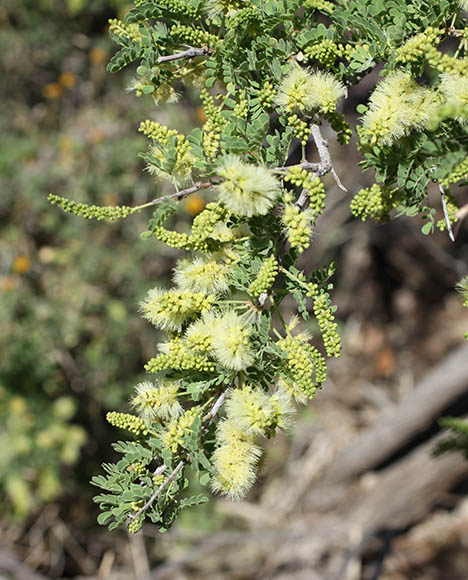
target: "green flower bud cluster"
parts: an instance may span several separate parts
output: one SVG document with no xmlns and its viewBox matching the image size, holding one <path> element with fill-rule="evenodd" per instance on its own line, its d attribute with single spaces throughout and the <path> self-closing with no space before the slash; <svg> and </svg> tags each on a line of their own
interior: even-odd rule
<svg viewBox="0 0 468 580">
<path fill-rule="evenodd" d="M 457 214 L 459 208 L 455 201 L 451 196 L 447 196 L 446 206 L 447 210 L 448 220 L 449 218 L 450 225 L 452 225 L 458 221 Z M 438 221 L 436 225 L 439 230 L 443 231 L 447 230 L 447 223 L 445 218 Z"/>
<path fill-rule="evenodd" d="M 325 39 L 315 44 L 307 47 L 304 51 L 305 58 L 309 61 L 311 60 L 316 61 L 326 68 L 330 69 L 334 67 L 336 60 L 344 55 L 344 46 L 341 44 L 337 44 L 329 39 Z"/>
<path fill-rule="evenodd" d="M 166 344 L 167 352 L 160 354 L 156 357 L 149 360 L 145 367 L 146 372 L 151 373 L 156 373 L 167 370 L 196 370 L 202 372 L 213 372 L 215 369 L 214 363 L 205 357 L 195 353 L 187 348 L 181 338 L 175 338 Z"/>
<path fill-rule="evenodd" d="M 303 4 L 305 8 L 313 9 L 318 10 L 324 13 L 328 14 L 332 14 L 334 7 L 333 3 L 326 0 L 305 0 Z"/>
<path fill-rule="evenodd" d="M 258 98 L 261 105 L 263 109 L 270 109 L 273 105 L 276 94 L 276 91 L 272 82 L 266 81 L 262 86 L 262 87 L 258 93 Z"/>
<path fill-rule="evenodd" d="M 248 292 L 252 297 L 257 297 L 264 293 L 268 293 L 276 278 L 278 273 L 279 265 L 277 260 L 273 254 L 265 260 L 255 280 L 249 285 Z"/>
<path fill-rule="evenodd" d="M 60 207 L 66 212 L 88 219 L 95 219 L 99 221 L 106 219 L 112 221 L 119 219 L 123 219 L 139 210 L 128 206 L 102 206 L 90 205 L 83 203 L 79 203 L 53 194 L 49 194 L 47 200 L 53 205 Z"/>
<path fill-rule="evenodd" d="M 132 534 L 138 533 L 141 529 L 143 525 L 145 518 L 145 514 L 142 514 L 136 518 L 133 519 L 128 525 L 128 532 Z"/>
<path fill-rule="evenodd" d="M 170 247 L 181 249 L 188 250 L 192 248 L 191 240 L 188 234 L 184 233 L 180 233 L 175 231 L 168 230 L 162 226 L 157 226 L 152 233 L 157 239 L 165 244 Z"/>
<path fill-rule="evenodd" d="M 219 246 L 221 243 L 233 241 L 233 232 L 226 227 L 222 227 L 225 220 L 229 217 L 230 213 L 224 206 L 216 203 L 209 203 L 202 212 L 195 217 L 192 226 L 192 230 L 191 234 L 181 233 L 165 229 L 163 226 L 159 226 L 152 231 L 153 235 L 162 242 L 171 247 L 188 250 L 192 249 L 198 251 L 209 252 L 212 246 Z"/>
<path fill-rule="evenodd" d="M 308 123 L 301 119 L 295 114 L 288 116 L 288 125 L 293 128 L 293 133 L 296 138 L 300 139 L 302 145 L 305 146 L 307 143 L 310 133 L 310 129 Z"/>
<path fill-rule="evenodd" d="M 316 390 L 326 379 L 326 365 L 325 361 L 316 348 L 306 342 L 307 336 L 303 335 L 299 335 L 295 337 L 289 335 L 277 343 L 279 347 L 287 356 L 284 365 L 284 369 L 288 377 L 292 380 L 302 393 L 311 399 L 315 394 Z"/>
<path fill-rule="evenodd" d="M 131 414 L 126 413 L 114 412 L 108 412 L 106 416 L 106 420 L 112 425 L 119 428 L 127 430 L 135 435 L 135 436 L 146 435 L 148 432 L 145 422 L 141 418 Z"/>
<path fill-rule="evenodd" d="M 201 93 L 201 99 L 203 103 L 205 115 L 207 119 L 203 126 L 203 147 L 205 155 L 213 161 L 216 157 L 218 152 L 222 129 L 226 123 L 226 120 L 222 117 L 220 107 L 216 106 L 214 99 L 205 88 Z"/>
<path fill-rule="evenodd" d="M 335 317 L 332 312 L 332 308 L 328 293 L 323 290 L 314 296 L 313 301 L 313 310 L 319 326 L 327 355 L 329 357 L 335 356 L 336 357 L 340 356 L 341 346 L 341 340 L 337 330 L 338 325 L 335 321 Z"/>
<path fill-rule="evenodd" d="M 154 121 L 149 120 L 141 121 L 138 131 L 142 133 L 147 137 L 163 144 L 167 144 L 170 137 L 175 137 L 179 135 L 178 131 L 174 129 L 170 129 L 166 126 Z"/>
<path fill-rule="evenodd" d="M 254 5 L 251 5 L 236 11 L 229 15 L 226 21 L 226 25 L 229 29 L 234 30 L 237 28 L 247 27 L 250 22 L 256 21 L 259 17 L 258 7 Z"/>
<path fill-rule="evenodd" d="M 368 44 L 345 44 L 343 48 L 343 56 L 350 62 L 358 58 L 362 61 L 363 54 L 367 54 L 369 58 L 369 61 L 371 61 L 372 57 L 369 46 Z"/>
<path fill-rule="evenodd" d="M 418 62 L 430 55 L 432 59 L 434 52 L 438 52 L 435 48 L 440 42 L 443 31 L 438 28 L 428 27 L 425 31 L 418 34 L 409 39 L 407 42 L 396 50 L 395 55 L 396 62 L 405 64 Z"/>
<path fill-rule="evenodd" d="M 197 8 L 189 3 L 183 0 L 158 0 L 158 5 L 166 9 L 165 12 L 171 12 L 176 14 L 180 14 L 187 18 L 195 18 L 198 14 Z M 140 6 L 148 3 L 148 0 L 134 0 L 136 6 Z"/>
<path fill-rule="evenodd" d="M 440 72 L 455 74 L 465 77 L 468 75 L 468 58 L 460 59 L 445 53 L 442 53 L 434 48 L 425 55 L 428 64 Z"/>
<path fill-rule="evenodd" d="M 325 208 L 325 199 L 326 197 L 325 188 L 321 180 L 317 177 L 312 179 L 312 175 L 310 173 L 307 180 L 304 183 L 304 188 L 308 191 L 309 199 L 309 208 L 313 215 L 315 220 L 321 214 Z"/>
<path fill-rule="evenodd" d="M 244 95 L 242 95 L 234 107 L 233 110 L 234 115 L 238 118 L 243 119 L 247 119 L 249 110 L 248 106 L 248 102 Z"/>
<path fill-rule="evenodd" d="M 380 223 L 385 222 L 389 220 L 389 213 L 393 206 L 393 197 L 391 193 L 382 189 L 377 183 L 368 188 L 363 188 L 353 198 L 350 205 L 351 213 L 357 218 L 359 218 L 363 221 L 370 217 Z"/>
<path fill-rule="evenodd" d="M 284 180 L 290 182 L 295 185 L 307 190 L 310 199 L 309 212 L 313 217 L 314 221 L 322 213 L 325 207 L 325 201 L 326 195 L 324 185 L 318 177 L 298 165 L 290 168 L 288 173 L 285 175 Z"/>
<path fill-rule="evenodd" d="M 447 187 L 451 184 L 456 183 L 460 181 L 468 181 L 468 157 L 459 164 L 444 178 L 440 180 L 440 185 L 443 187 Z"/>
<path fill-rule="evenodd" d="M 327 114 L 326 117 L 327 121 L 329 122 L 331 127 L 337 134 L 337 138 L 339 143 L 343 145 L 349 144 L 352 136 L 352 131 L 349 123 L 345 120 L 344 115 L 335 111 Z"/>
<path fill-rule="evenodd" d="M 312 222 L 313 215 L 311 211 L 307 210 L 301 212 L 297 206 L 292 204 L 286 204 L 281 217 L 282 224 L 283 223 L 288 241 L 292 248 L 296 248 L 301 254 L 310 244 L 310 239 L 312 232 L 311 222 Z"/>
<path fill-rule="evenodd" d="M 154 121 L 146 120 L 140 124 L 139 131 L 149 138 L 153 140 L 154 144 L 150 149 L 151 154 L 163 165 L 166 159 L 167 154 L 166 150 L 170 139 L 175 137 L 176 160 L 170 175 L 164 171 L 156 164 L 149 163 L 148 168 L 149 172 L 161 179 L 169 179 L 176 182 L 180 179 L 185 179 L 190 176 L 193 165 L 193 160 L 190 144 L 183 134 L 179 134 L 176 130 L 170 129 Z"/>
<path fill-rule="evenodd" d="M 140 29 L 139 23 L 128 24 L 120 20 L 116 19 L 109 19 L 109 28 L 110 32 L 116 36 L 121 38 L 123 37 L 132 41 L 137 44 L 141 44 L 143 39 Z"/>
<path fill-rule="evenodd" d="M 140 462 L 137 462 L 126 468 L 138 477 L 141 477 L 149 475 L 150 473 L 146 466 L 144 465 Z"/>
<path fill-rule="evenodd" d="M 219 41 L 219 37 L 203 30 L 180 24 L 176 25 L 173 25 L 170 30 L 170 36 L 179 38 L 192 46 L 213 46 Z"/>
<path fill-rule="evenodd" d="M 222 205 L 214 202 L 206 205 L 205 209 L 195 217 L 193 221 L 191 237 L 193 238 L 194 246 L 195 250 L 197 241 L 203 242 L 214 233 L 218 223 L 226 221 L 229 217 L 231 213 Z"/>
<path fill-rule="evenodd" d="M 167 431 L 164 437 L 165 446 L 174 453 L 178 453 L 179 447 L 183 449 L 186 438 L 190 436 L 192 432 L 192 427 L 194 422 L 198 415 L 196 407 L 188 410 L 180 417 L 172 421 L 171 422 Z"/>
</svg>

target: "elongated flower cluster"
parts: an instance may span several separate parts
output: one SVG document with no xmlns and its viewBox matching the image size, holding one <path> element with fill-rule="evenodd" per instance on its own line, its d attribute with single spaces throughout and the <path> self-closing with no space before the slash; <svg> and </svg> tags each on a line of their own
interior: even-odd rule
<svg viewBox="0 0 468 580">
<path fill-rule="evenodd" d="M 291 247 L 296 248 L 301 253 L 309 246 L 312 233 L 312 223 L 314 216 L 312 210 L 308 210 L 301 211 L 296 205 L 290 204 L 286 204 L 282 213 L 281 220 L 285 228 L 286 236 Z"/>
<path fill-rule="evenodd" d="M 292 381 L 293 385 L 290 391 L 293 395 L 296 387 L 305 395 L 310 399 L 314 396 L 317 388 L 321 386 L 322 382 L 326 379 L 326 365 L 324 359 L 317 350 L 308 342 L 310 338 L 307 334 L 303 333 L 293 337 L 289 335 L 277 343 L 280 349 L 287 355 L 284 366 L 285 373 L 284 382 L 286 385 Z"/>
<path fill-rule="evenodd" d="M 399 139 L 408 135 L 415 129 L 424 127 L 438 103 L 437 93 L 428 88 L 418 86 L 409 73 L 399 72 L 394 72 L 378 85 L 370 97 L 369 108 L 362 120 L 362 139 L 372 144 L 390 145 Z"/>
<path fill-rule="evenodd" d="M 274 175 L 268 170 L 260 166 L 246 164 L 238 157 L 234 155 L 225 156 L 218 168 L 218 175 L 225 180 L 217 188 L 220 201 L 231 211 L 236 215 L 250 217 L 256 215 L 265 215 L 273 206 L 280 192 L 280 184 Z"/>
<path fill-rule="evenodd" d="M 273 284 L 278 272 L 279 264 L 275 256 L 271 256 L 265 260 L 254 281 L 249 285 L 248 291 L 251 296 L 258 297 L 262 294 L 268 292 Z"/>
<path fill-rule="evenodd" d="M 106 416 L 107 421 L 112 425 L 119 428 L 127 430 L 131 433 L 137 436 L 144 435 L 147 433 L 147 428 L 145 422 L 140 418 L 130 414 L 126 413 L 113 412 L 109 412 Z"/>
</svg>

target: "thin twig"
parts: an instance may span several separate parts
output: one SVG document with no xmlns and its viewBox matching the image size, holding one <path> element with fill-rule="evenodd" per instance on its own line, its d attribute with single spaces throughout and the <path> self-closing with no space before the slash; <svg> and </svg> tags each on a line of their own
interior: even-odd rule
<svg viewBox="0 0 468 580">
<path fill-rule="evenodd" d="M 451 226 L 450 218 L 449 217 L 447 208 L 445 191 L 444 190 L 440 183 L 438 183 L 439 190 L 441 195 L 441 200 L 442 204 L 443 212 L 449 235 L 450 238 L 453 243 L 455 240 Z"/>
<path fill-rule="evenodd" d="M 152 494 L 146 503 L 134 514 L 130 514 L 130 520 L 134 520 L 140 516 L 141 514 L 145 512 L 151 507 L 155 500 L 169 483 L 171 483 L 176 477 L 179 472 L 186 463 L 187 461 L 186 459 L 182 459 L 177 465 L 169 476 L 165 480 Z"/>
<path fill-rule="evenodd" d="M 162 56 L 158 58 L 158 63 L 160 64 L 164 63 L 185 58 L 192 58 L 200 56 L 207 56 L 213 53 L 212 49 L 207 48 L 203 48 L 189 47 L 188 49 L 182 52 L 170 55 Z"/>
<path fill-rule="evenodd" d="M 223 392 L 218 398 L 209 412 L 204 419 L 208 421 L 208 425 L 210 425 L 214 419 L 216 415 L 224 403 L 225 398 L 226 394 L 226 391 L 223 391 Z"/>
<path fill-rule="evenodd" d="M 272 171 L 276 173 L 289 173 L 292 167 L 299 167 L 306 170 L 311 171 L 317 172 L 319 170 L 320 164 L 307 161 L 302 161 L 301 163 L 293 165 L 273 168 Z"/>
<path fill-rule="evenodd" d="M 347 192 L 346 187 L 341 182 L 335 171 L 330 155 L 328 147 L 328 141 L 322 137 L 319 125 L 315 124 L 311 124 L 311 133 L 318 151 L 320 159 L 320 162 L 318 172 L 321 175 L 331 172 L 337 184 L 343 191 Z"/>
<path fill-rule="evenodd" d="M 211 188 L 215 184 L 212 182 L 196 182 L 193 186 L 161 197 L 156 198 L 146 203 L 139 206 L 134 207 L 134 209 L 141 209 L 155 205 L 161 203 L 170 199 L 174 199 L 178 200 L 183 199 L 186 197 L 203 189 Z"/>
</svg>

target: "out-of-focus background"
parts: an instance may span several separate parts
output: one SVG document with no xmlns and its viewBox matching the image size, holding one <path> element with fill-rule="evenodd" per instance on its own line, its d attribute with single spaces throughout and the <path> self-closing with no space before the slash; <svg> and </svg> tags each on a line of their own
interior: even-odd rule
<svg viewBox="0 0 468 580">
<path fill-rule="evenodd" d="M 187 130 L 203 121 L 197 100 L 183 94 L 179 105 L 156 109 L 149 96 L 139 100 L 124 89 L 132 82 L 131 70 L 112 77 L 104 68 L 114 49 L 106 34 L 107 21 L 125 11 L 125 0 L 3 0 L 0 9 L 0 59 L 1 63 L 0 156 L 0 578 L 219 579 L 285 578 L 302 579 L 466 580 L 468 576 L 468 464 L 461 454 L 433 456 L 441 435 L 436 420 L 443 415 L 463 416 L 468 413 L 468 348 L 462 336 L 468 329 L 468 311 L 452 288 L 468 270 L 468 219 L 458 229 L 455 244 L 443 232 L 424 237 L 417 221 L 401 217 L 384 226 L 350 219 L 350 196 L 373 180 L 360 172 L 355 147 L 338 148 L 329 134 L 333 159 L 350 193 L 345 195 L 330 180 L 328 209 L 317 225 L 317 236 L 302 265 L 310 270 L 336 259 L 335 294 L 344 345 L 342 358 L 331 364 L 330 380 L 315 400 L 298 414 L 295 429 L 268 443 L 257 485 L 245 502 L 234 504 L 219 499 L 185 513 L 173 529 L 163 536 L 150 527 L 130 538 L 123 530 L 111 533 L 97 525 L 89 478 L 100 471 L 100 462 L 114 460 L 110 443 L 122 436 L 104 421 L 109 409 L 125 409 L 133 387 L 143 376 L 143 365 L 153 354 L 157 338 L 153 329 L 138 317 L 137 304 L 151 286 L 168 283 L 177 253 L 139 237 L 147 216 L 137 215 L 122 223 L 88 222 L 62 214 L 45 201 L 49 192 L 94 204 L 140 204 L 163 191 L 144 170 L 139 154 L 147 145 L 137 131 L 139 121 L 150 118 Z M 203 208 L 203 197 L 190 197 L 179 218 L 188 221 Z M 365 99 L 369 84 L 364 80 L 351 95 L 351 104 Z M 468 203 L 468 191 L 458 188 L 455 195 L 461 204 Z M 434 190 L 433 203 L 440 214 L 439 198 Z"/>
</svg>

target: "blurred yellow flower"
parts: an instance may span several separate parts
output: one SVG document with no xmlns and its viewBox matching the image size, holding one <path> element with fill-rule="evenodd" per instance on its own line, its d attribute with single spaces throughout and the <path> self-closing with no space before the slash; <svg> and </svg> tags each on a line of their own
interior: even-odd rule
<svg viewBox="0 0 468 580">
<path fill-rule="evenodd" d="M 108 53 L 107 51 L 103 49 L 98 47 L 95 47 L 90 50 L 89 55 L 89 59 L 92 63 L 97 65 L 102 64 L 106 61 L 108 57 Z"/>
<path fill-rule="evenodd" d="M 44 87 L 43 92 L 43 94 L 45 98 L 53 100 L 61 97 L 63 93 L 63 88 L 57 83 L 49 83 Z"/>
<path fill-rule="evenodd" d="M 14 260 L 12 266 L 13 271 L 19 274 L 23 274 L 29 271 L 30 267 L 31 267 L 31 263 L 30 259 L 26 256 L 22 255 L 18 255 Z"/>
<path fill-rule="evenodd" d="M 71 88 L 75 85 L 77 81 L 77 77 L 74 73 L 70 72 L 64 72 L 60 75 L 59 79 L 59 83 L 62 87 L 67 88 Z"/>
<path fill-rule="evenodd" d="M 206 204 L 202 197 L 198 195 L 191 195 L 185 202 L 185 208 L 189 214 L 194 216 L 200 213 L 204 208 Z"/>
</svg>

